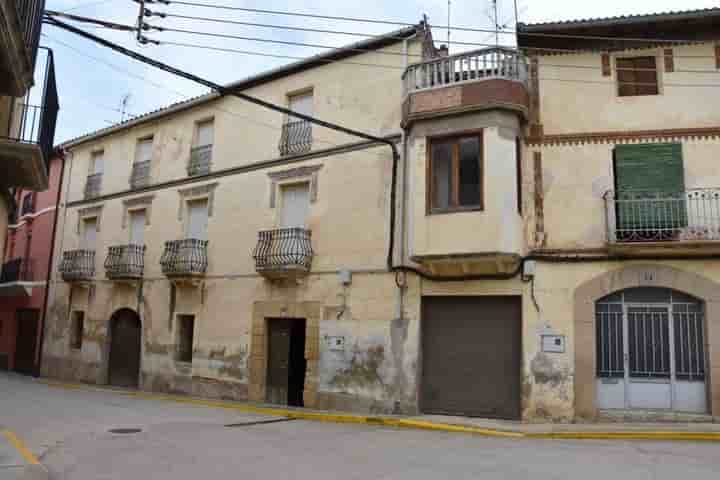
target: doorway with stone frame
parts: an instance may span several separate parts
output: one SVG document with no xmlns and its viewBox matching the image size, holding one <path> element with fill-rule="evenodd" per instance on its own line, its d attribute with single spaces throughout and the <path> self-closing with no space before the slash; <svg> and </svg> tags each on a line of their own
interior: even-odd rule
<svg viewBox="0 0 720 480">
<path fill-rule="evenodd" d="M 286 320 L 292 323 L 295 319 L 304 321 L 305 326 L 304 358 L 306 363 L 305 368 L 304 387 L 302 393 L 302 405 L 311 408 L 316 407 L 319 381 L 319 325 L 321 314 L 321 304 L 317 302 L 298 302 L 270 301 L 268 302 L 255 302 L 253 306 L 252 331 L 249 368 L 250 372 L 249 399 L 256 402 L 264 402 L 268 400 L 268 370 L 270 359 L 270 326 L 273 320 Z"/>
</svg>

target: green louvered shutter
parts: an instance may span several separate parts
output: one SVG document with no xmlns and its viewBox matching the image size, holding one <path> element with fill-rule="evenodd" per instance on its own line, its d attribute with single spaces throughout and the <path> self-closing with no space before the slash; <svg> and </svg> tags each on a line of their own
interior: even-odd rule
<svg viewBox="0 0 720 480">
<path fill-rule="evenodd" d="M 657 144 L 621 145 L 615 146 L 615 182 L 617 205 L 616 211 L 619 240 L 639 235 L 639 239 L 668 239 L 677 234 L 679 228 L 685 227 L 687 223 L 687 214 L 684 198 L 684 174 L 681 144 L 673 143 Z"/>
</svg>

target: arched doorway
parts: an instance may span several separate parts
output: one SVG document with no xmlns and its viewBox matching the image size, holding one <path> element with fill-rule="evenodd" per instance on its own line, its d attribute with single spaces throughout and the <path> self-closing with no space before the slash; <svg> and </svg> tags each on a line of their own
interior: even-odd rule
<svg viewBox="0 0 720 480">
<path fill-rule="evenodd" d="M 112 316 L 110 322 L 110 346 L 108 370 L 108 381 L 110 385 L 134 388 L 138 386 L 140 367 L 141 343 L 141 322 L 137 313 L 129 309 L 120 309 Z"/>
<path fill-rule="evenodd" d="M 596 401 L 599 409 L 656 409 L 702 413 L 707 413 L 705 319 L 703 301 L 670 288 L 650 287 L 635 287 L 617 291 L 595 301 L 596 357 Z"/>
</svg>

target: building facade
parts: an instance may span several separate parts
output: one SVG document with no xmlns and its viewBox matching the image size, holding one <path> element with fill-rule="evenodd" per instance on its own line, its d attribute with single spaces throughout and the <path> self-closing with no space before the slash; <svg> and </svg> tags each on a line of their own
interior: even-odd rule
<svg viewBox="0 0 720 480">
<path fill-rule="evenodd" d="M 25 197 L 21 192 L 42 191 L 48 187 L 48 170 L 53 144 L 58 104 L 52 51 L 38 46 L 44 4 L 43 0 L 23 1 L 1 0 L 0 5 L 0 232 L 0 250 L 5 254 L 8 225 L 13 232 L 24 207 L 20 202 L 27 200 L 29 208 L 34 199 L 30 193 Z M 36 316 L 20 316 L 11 320 L 3 317 L 0 338 L 0 369 L 14 368 L 16 336 L 20 333 L 23 339 L 33 337 L 33 332 L 39 331 Z M 2 265 L 0 275 L 1 310 L 10 309 L 14 298 L 15 287 L 7 287 L 27 280 L 28 271 L 20 259 Z M 21 349 L 19 366 L 25 371 L 38 373 L 37 355 L 38 351 L 33 342 L 34 354 L 24 354 L 28 349 Z M 52 243 L 52 235 L 49 231 L 45 234 L 48 246 Z M 26 360 L 34 357 L 31 369 Z"/>
<path fill-rule="evenodd" d="M 0 275 L 0 368 L 35 375 L 39 372 L 41 333 L 43 329 L 43 313 L 46 302 L 46 288 L 52 254 L 55 222 L 62 170 L 62 157 L 56 156 L 49 161 L 48 188 L 40 192 L 19 188 L 15 190 L 13 200 L 19 207 L 7 229 L 2 271 Z"/>
<path fill-rule="evenodd" d="M 384 413 L 441 413 L 539 421 L 566 421 L 651 411 L 658 416 L 719 415 L 720 383 L 713 381 L 720 327 L 713 327 L 715 284 L 712 180 L 720 171 L 711 159 L 718 150 L 718 121 L 710 73 L 720 68 L 712 25 L 719 10 L 626 19 L 519 26 L 519 49 L 489 48 L 451 56 L 433 46 L 429 29 L 422 24 L 236 83 L 246 93 L 371 134 L 395 144 L 366 141 L 269 112 L 230 97 L 205 96 L 66 143 L 68 157 L 46 331 L 43 370 L 47 376 L 146 389 L 321 408 Z M 628 42 L 650 26 L 654 35 L 645 42 Z"/>
</svg>

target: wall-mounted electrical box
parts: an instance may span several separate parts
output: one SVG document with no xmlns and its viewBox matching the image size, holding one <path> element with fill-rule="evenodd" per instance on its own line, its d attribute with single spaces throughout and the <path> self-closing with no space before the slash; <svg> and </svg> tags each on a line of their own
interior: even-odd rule
<svg viewBox="0 0 720 480">
<path fill-rule="evenodd" d="M 565 335 L 541 335 L 542 351 L 548 353 L 565 353 Z"/>
</svg>

